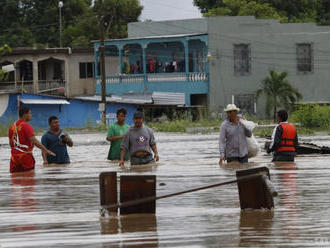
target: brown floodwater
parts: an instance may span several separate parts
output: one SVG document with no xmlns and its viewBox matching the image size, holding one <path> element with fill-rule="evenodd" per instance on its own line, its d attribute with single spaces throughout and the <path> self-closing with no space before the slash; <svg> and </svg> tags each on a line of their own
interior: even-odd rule
<svg viewBox="0 0 330 248">
<path fill-rule="evenodd" d="M 109 145 L 105 140 L 105 134 L 87 134 L 71 135 L 76 145 L 69 152 L 72 164 L 62 166 L 43 166 L 40 151 L 35 148 L 34 152 L 37 164 L 34 172 L 13 174 L 9 173 L 10 150 L 5 137 L 0 139 L 0 247 L 110 247 L 270 247 L 330 247 L 330 155 L 298 156 L 295 163 L 284 163 L 276 165 L 270 161 L 271 157 L 262 152 L 246 165 L 236 165 L 218 166 L 218 134 L 178 134 L 156 133 L 160 158 L 159 164 L 155 167 L 138 169 L 134 168 L 120 169 L 117 164 L 106 161 Z M 279 194 L 274 200 L 275 206 L 274 211 L 262 210 L 240 211 L 237 184 L 232 184 L 159 200 L 156 205 L 156 214 L 130 215 L 119 217 L 100 217 L 99 211 L 100 207 L 98 175 L 103 171 L 117 171 L 119 175 L 157 175 L 157 195 L 163 195 L 179 191 L 217 183 L 235 178 L 235 170 L 255 166 L 267 166 L 270 170 L 271 178 Z M 330 146 L 330 136 L 303 137 L 302 140 Z M 265 140 L 258 139 L 261 147 Z"/>
</svg>

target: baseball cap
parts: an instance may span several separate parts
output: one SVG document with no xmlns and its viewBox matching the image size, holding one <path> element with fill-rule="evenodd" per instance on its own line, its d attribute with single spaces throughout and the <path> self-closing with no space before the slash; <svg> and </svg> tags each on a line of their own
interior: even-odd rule
<svg viewBox="0 0 330 248">
<path fill-rule="evenodd" d="M 139 111 L 136 111 L 133 116 L 133 118 L 144 118 L 144 116 L 143 112 Z"/>
</svg>

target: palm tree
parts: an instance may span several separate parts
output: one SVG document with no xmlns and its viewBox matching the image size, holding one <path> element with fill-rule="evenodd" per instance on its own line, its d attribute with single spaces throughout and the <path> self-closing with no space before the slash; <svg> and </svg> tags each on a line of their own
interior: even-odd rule
<svg viewBox="0 0 330 248">
<path fill-rule="evenodd" d="M 294 103 L 303 98 L 299 91 L 290 84 L 286 78 L 288 74 L 287 72 L 281 72 L 279 73 L 271 69 L 269 72 L 270 76 L 267 76 L 262 82 L 262 87 L 256 91 L 256 99 L 257 101 L 261 94 L 265 94 L 267 98 L 266 99 L 266 113 L 269 117 L 272 109 L 273 111 L 274 122 L 276 119 L 277 108 L 281 106 L 288 110 L 291 110 Z"/>
</svg>

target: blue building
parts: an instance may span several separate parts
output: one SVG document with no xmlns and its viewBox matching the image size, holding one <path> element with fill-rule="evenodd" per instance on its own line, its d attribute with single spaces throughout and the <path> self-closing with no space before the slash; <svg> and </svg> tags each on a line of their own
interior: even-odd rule
<svg viewBox="0 0 330 248">
<path fill-rule="evenodd" d="M 32 112 L 32 119 L 31 123 L 34 127 L 41 128 L 48 128 L 48 117 L 54 115 L 59 118 L 62 127 L 78 127 L 95 126 L 101 122 L 101 113 L 98 109 L 101 102 L 101 98 L 97 96 L 89 97 L 79 97 L 71 99 L 31 94 L 0 94 L 0 100 L 1 104 L 0 109 L 0 122 L 5 125 L 10 123 L 18 119 L 18 106 L 25 105 L 29 106 Z M 133 123 L 132 119 L 133 115 L 137 108 L 137 104 L 132 104 L 124 103 L 124 100 L 120 98 L 107 98 L 107 114 L 106 116 L 108 124 L 116 121 L 116 110 L 123 107 L 127 109 L 127 123 L 132 124 Z"/>
<path fill-rule="evenodd" d="M 179 93 L 183 93 L 185 97 L 185 105 L 206 105 L 209 88 L 209 64 L 207 59 L 208 47 L 208 35 L 204 33 L 193 33 L 195 34 L 150 36 L 143 38 L 136 37 L 124 39 L 108 40 L 105 41 L 106 76 L 106 95 L 114 94 L 119 95 L 130 93 L 141 94 L 150 94 L 154 92 L 161 92 L 164 94 Z M 101 94 L 100 74 L 99 69 L 98 62 L 100 58 L 100 42 L 95 40 L 94 45 L 95 56 L 96 94 Z"/>
</svg>

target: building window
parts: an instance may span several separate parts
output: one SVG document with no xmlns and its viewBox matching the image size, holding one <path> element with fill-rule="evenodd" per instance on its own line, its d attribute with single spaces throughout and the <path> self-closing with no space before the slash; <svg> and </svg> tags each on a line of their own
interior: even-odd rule
<svg viewBox="0 0 330 248">
<path fill-rule="evenodd" d="M 79 70 L 80 78 L 82 79 L 89 78 L 93 78 L 94 76 L 94 63 L 92 62 L 83 62 L 79 63 Z"/>
<path fill-rule="evenodd" d="M 310 44 L 305 43 L 303 44 L 297 44 L 296 48 L 297 52 L 297 68 L 298 72 L 312 72 L 313 68 L 312 59 L 312 45 Z"/>
<path fill-rule="evenodd" d="M 250 45 L 248 44 L 235 44 L 234 47 L 234 70 L 235 74 L 244 75 L 249 74 L 251 71 L 251 54 Z"/>
</svg>

